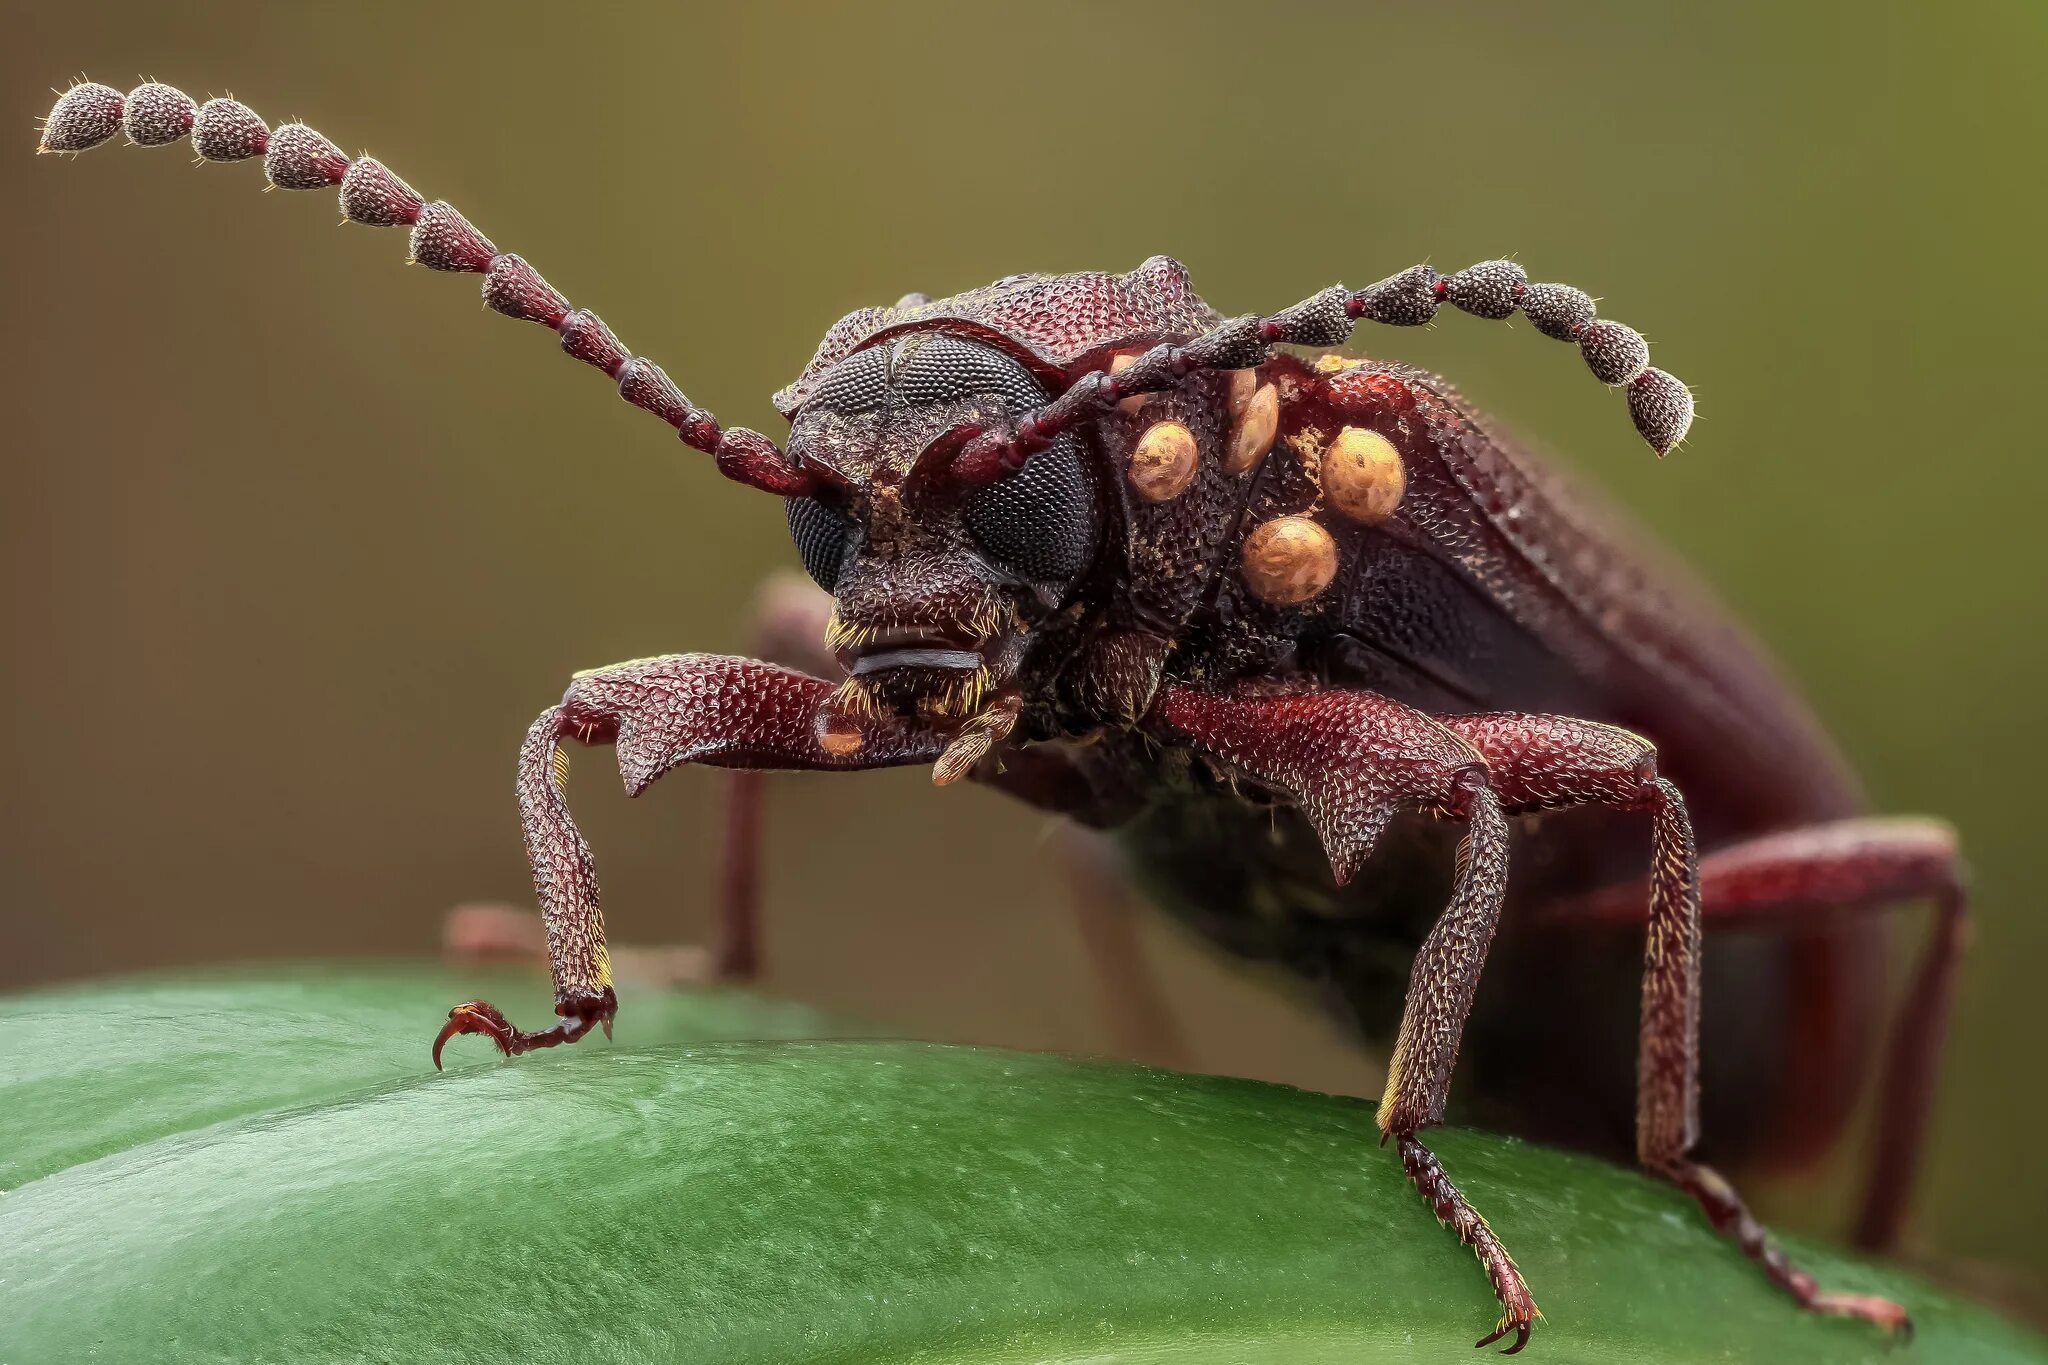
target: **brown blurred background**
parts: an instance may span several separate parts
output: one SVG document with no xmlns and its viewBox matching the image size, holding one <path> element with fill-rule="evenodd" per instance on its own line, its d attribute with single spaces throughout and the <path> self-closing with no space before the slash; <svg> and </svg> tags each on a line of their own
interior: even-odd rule
<svg viewBox="0 0 2048 1365">
<path fill-rule="evenodd" d="M 1443 369 L 1474 399 L 1610 490 L 1701 569 L 1781 653 L 1889 810 L 1941 812 L 1961 824 L 1977 875 L 1979 917 L 1915 1240 L 1927 1252 L 2042 1274 L 2041 1025 L 2032 992 L 2047 934 L 2048 840 L 2036 829 L 2045 537 L 2028 525 L 2048 489 L 2036 426 L 2048 283 L 2039 267 L 2048 11 L 2031 0 L 1909 4 L 1234 6 L 612 9 L 521 4 L 192 8 L 111 0 L 87 9 L 13 7 L 0 78 L 15 140 L 0 158 L 0 254 L 7 276 L 6 730 L 0 985 L 233 957 L 431 952 L 450 904 L 528 896 L 509 784 L 516 737 L 576 668 L 678 649 L 743 649 L 751 585 L 792 557 L 775 503 L 724 482 L 536 330 L 481 313 L 473 283 L 404 269 L 401 235 L 346 228 L 326 195 L 261 194 L 255 166 L 192 168 L 188 149 L 105 148 L 74 163 L 28 155 L 49 88 L 81 72 L 126 88 L 140 73 L 307 121 L 457 206 L 732 422 L 781 428 L 766 400 L 845 310 L 1030 269 L 1122 268 L 1167 251 L 1225 311 L 1276 307 L 1328 283 L 1503 254 L 1605 296 L 1700 393 L 1702 420 L 1683 455 L 1659 465 L 1569 353 L 1520 330 L 1455 317 L 1427 333 L 1360 332 L 1362 346 Z M 770 989 L 928 1036 L 1075 1050 L 1108 1049 L 1041 816 L 910 772 L 778 782 L 771 795 Z M 701 935 L 717 844 L 716 779 L 685 772 L 630 807 L 596 755 L 576 786 L 617 938 L 646 943 Z M 1378 1073 L 1299 1003 L 1148 924 L 1202 1066 L 1375 1095 Z M 1830 1197 L 1778 1194 L 1795 1225 L 1831 1227 Z"/>
</svg>

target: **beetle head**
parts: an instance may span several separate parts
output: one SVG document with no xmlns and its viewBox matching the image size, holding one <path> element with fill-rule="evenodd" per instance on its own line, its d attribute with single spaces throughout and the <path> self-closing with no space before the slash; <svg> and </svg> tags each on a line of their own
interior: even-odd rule
<svg viewBox="0 0 2048 1365">
<path fill-rule="evenodd" d="M 847 710 L 920 714 L 939 722 L 966 721 L 1007 694 L 1018 674 L 1033 628 L 1064 607 L 1095 556 L 1105 503 L 1080 436 L 1068 434 L 1014 477 L 967 491 L 942 477 L 961 434 L 998 426 L 1050 397 L 1047 379 L 995 337 L 919 330 L 891 337 L 847 355 L 820 378 L 795 417 L 789 452 L 819 478 L 815 493 L 787 501 L 789 526 L 808 573 L 836 599 L 830 642 L 850 676 L 840 700 Z"/>
</svg>

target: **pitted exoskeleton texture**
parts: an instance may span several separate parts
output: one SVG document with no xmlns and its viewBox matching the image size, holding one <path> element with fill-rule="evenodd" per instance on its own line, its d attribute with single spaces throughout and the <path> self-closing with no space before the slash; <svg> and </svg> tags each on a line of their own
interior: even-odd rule
<svg viewBox="0 0 2048 1365">
<path fill-rule="evenodd" d="M 935 761 L 945 747 L 936 737 L 888 717 L 865 719 L 828 745 L 818 724 L 834 685 L 786 668 L 742 658 L 695 654 L 640 660 L 577 676 L 559 705 L 544 712 L 529 730 L 520 756 L 518 790 L 527 849 L 548 933 L 558 1004 L 592 1001 L 611 986 L 597 879 L 588 848 L 567 809 L 565 740 L 613 747 L 627 794 L 637 796 L 663 773 L 691 761 L 719 767 L 822 770 L 871 768 Z"/>
<path fill-rule="evenodd" d="M 727 430 L 709 412 L 694 405 L 651 360 L 631 356 L 594 312 L 575 308 L 521 257 L 503 252 L 449 203 L 427 201 L 378 161 L 349 159 L 328 137 L 297 121 L 272 129 L 247 106 L 231 98 L 211 99 L 200 107 L 175 87 L 149 81 L 124 95 L 111 87 L 87 82 L 67 89 L 44 120 L 38 151 L 77 153 L 102 144 L 124 129 L 136 145 L 161 146 L 188 134 L 201 158 L 225 163 L 260 157 L 270 186 L 292 190 L 337 189 L 344 218 L 369 227 L 409 227 L 412 260 L 434 271 L 481 274 L 484 303 L 493 311 L 555 329 L 565 352 L 615 379 L 620 396 L 671 424 L 686 445 L 713 456 L 721 474 L 784 497 L 809 491 L 810 481 L 767 436 L 743 428 Z"/>
<path fill-rule="evenodd" d="M 987 430 L 961 446 L 952 462 L 951 478 L 964 486 L 976 486 L 1011 476 L 1061 433 L 1139 395 L 1169 392 L 1199 370 L 1249 370 L 1285 344 L 1326 350 L 1343 344 L 1359 321 L 1414 327 L 1432 322 L 1443 302 L 1479 317 L 1503 321 L 1527 300 L 1536 302 L 1539 332 L 1576 343 L 1596 380 L 1626 390 L 1631 418 L 1641 436 L 1662 456 L 1683 441 L 1694 415 L 1690 391 L 1670 374 L 1647 367 L 1648 345 L 1632 327 L 1594 319 L 1590 295 L 1566 287 L 1530 285 L 1519 263 L 1494 259 L 1445 276 L 1426 264 L 1414 266 L 1358 291 L 1334 285 L 1271 315 L 1233 318 L 1185 338 L 1158 329 L 1151 348 L 1120 365 L 1105 359 L 1094 368 L 1071 367 L 1060 395 L 1006 428 Z"/>
<path fill-rule="evenodd" d="M 788 417 L 810 400 L 821 378 L 848 355 L 900 331 L 953 329 L 994 339 L 1033 359 L 1049 372 L 1065 371 L 1087 355 L 1139 338 L 1189 337 L 1213 324 L 1219 316 L 1194 293 L 1185 268 L 1170 258 L 1159 255 L 1127 273 L 1079 272 L 1061 275 L 1022 274 L 939 300 L 906 301 L 893 308 L 860 308 L 834 324 L 798 378 L 774 395 L 774 405 Z"/>
</svg>

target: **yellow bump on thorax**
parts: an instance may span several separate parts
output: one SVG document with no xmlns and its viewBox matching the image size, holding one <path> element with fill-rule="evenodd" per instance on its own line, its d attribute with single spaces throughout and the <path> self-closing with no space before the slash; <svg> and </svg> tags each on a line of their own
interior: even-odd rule
<svg viewBox="0 0 2048 1365">
<path fill-rule="evenodd" d="M 1361 427 L 1347 427 L 1320 453 L 1320 489 L 1332 508 L 1353 521 L 1372 524 L 1386 520 L 1398 507 L 1406 490 L 1406 474 L 1401 455 L 1389 439 L 1375 431 Z"/>
<path fill-rule="evenodd" d="M 1290 514 L 1263 523 L 1248 536 L 1243 547 L 1240 570 L 1250 590 L 1263 601 L 1276 605 L 1297 605 L 1313 599 L 1332 584 L 1338 565 L 1337 547 L 1331 534 L 1311 517 Z"/>
<path fill-rule="evenodd" d="M 1279 395 L 1273 384 L 1258 386 L 1228 434 L 1224 464 L 1225 471 L 1233 474 L 1242 473 L 1256 466 L 1273 444 L 1277 434 L 1279 417 Z"/>
<path fill-rule="evenodd" d="M 1136 415 L 1154 395 L 1138 394 L 1118 401 L 1117 407 L 1122 413 Z M 1110 371 L 1112 375 L 1120 373 L 1129 368 L 1138 358 L 1138 353 L 1128 352 L 1115 355 L 1110 362 Z"/>
<path fill-rule="evenodd" d="M 1245 369 L 1230 372 L 1226 397 L 1227 417 L 1230 423 L 1236 423 L 1251 401 L 1258 387 L 1258 373 L 1256 369 Z"/>
<path fill-rule="evenodd" d="M 1139 495 L 1148 501 L 1160 502 L 1175 498 L 1188 487 L 1195 475 L 1198 463 L 1198 446 L 1189 427 L 1175 421 L 1162 421 L 1149 426 L 1137 440 L 1129 464 L 1128 479 Z"/>
</svg>

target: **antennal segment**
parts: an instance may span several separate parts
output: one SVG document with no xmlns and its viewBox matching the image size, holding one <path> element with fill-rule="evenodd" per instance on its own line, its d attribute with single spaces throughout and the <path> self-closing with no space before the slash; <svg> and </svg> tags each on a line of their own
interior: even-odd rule
<svg viewBox="0 0 2048 1365">
<path fill-rule="evenodd" d="M 1079 376 L 1058 398 L 1020 417 L 1012 429 L 983 432 L 962 443 L 949 469 L 957 485 L 976 487 L 1014 472 L 1067 428 L 1090 419 L 1129 397 L 1171 390 L 1194 371 L 1250 369 L 1264 362 L 1278 344 L 1330 349 L 1344 343 L 1360 320 L 1405 327 L 1428 324 L 1444 302 L 1475 316 L 1503 321 L 1520 310 L 1545 337 L 1575 343 L 1596 381 L 1624 389 L 1635 430 L 1662 457 L 1683 441 L 1694 416 L 1693 396 L 1682 380 L 1648 365 L 1648 343 L 1635 329 L 1596 317 L 1594 300 L 1582 290 L 1562 284 L 1530 283 L 1519 263 L 1494 259 L 1446 276 L 1420 264 L 1358 291 L 1336 284 L 1272 315 L 1233 318 L 1183 343 L 1161 343 L 1116 371 L 1093 371 Z"/>
<path fill-rule="evenodd" d="M 382 163 L 368 157 L 350 160 L 332 141 L 305 124 L 294 122 L 271 129 L 247 106 L 230 98 L 211 99 L 201 106 L 172 86 L 149 82 L 125 94 L 96 82 L 75 84 L 59 98 L 41 129 L 38 153 L 81 153 L 123 132 L 138 146 L 164 146 L 188 135 L 202 159 L 224 163 L 261 157 L 269 184 L 289 190 L 338 189 L 341 210 L 349 221 L 372 227 L 410 227 L 411 261 L 436 271 L 480 274 L 485 305 L 507 316 L 548 326 L 559 334 L 563 351 L 614 378 L 622 398 L 674 426 L 684 444 L 712 456 L 720 472 L 737 481 L 784 497 L 808 493 L 814 481 L 767 436 L 745 428 L 724 429 L 710 412 L 694 405 L 652 360 L 631 355 L 593 311 L 574 307 L 521 257 L 503 252 L 446 202 L 428 202 Z"/>
</svg>

